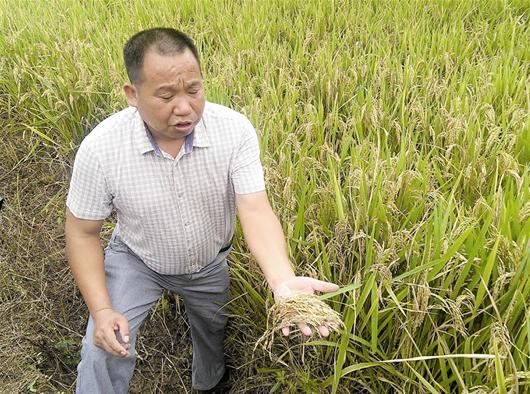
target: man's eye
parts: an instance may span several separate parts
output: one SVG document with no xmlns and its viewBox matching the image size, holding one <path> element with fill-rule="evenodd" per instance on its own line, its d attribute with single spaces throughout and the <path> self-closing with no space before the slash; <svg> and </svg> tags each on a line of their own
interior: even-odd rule
<svg viewBox="0 0 530 394">
<path fill-rule="evenodd" d="M 166 100 L 170 100 L 173 96 L 160 96 L 160 98 Z"/>
<path fill-rule="evenodd" d="M 200 91 L 197 89 L 193 89 L 195 90 L 189 90 L 188 92 L 191 94 L 196 94 Z"/>
</svg>

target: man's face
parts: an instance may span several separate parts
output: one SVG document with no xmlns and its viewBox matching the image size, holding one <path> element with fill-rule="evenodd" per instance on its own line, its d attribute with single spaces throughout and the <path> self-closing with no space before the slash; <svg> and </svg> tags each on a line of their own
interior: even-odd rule
<svg viewBox="0 0 530 394">
<path fill-rule="evenodd" d="M 196 125 L 200 121 L 205 105 L 205 100 L 201 74 L 198 63 L 190 50 L 186 48 L 184 52 L 171 55 L 161 55 L 150 49 L 145 55 L 142 72 L 142 79 L 140 83 L 132 85 L 127 84 L 124 88 L 129 104 L 137 108 L 140 115 L 157 141 L 168 143 L 181 140 L 191 133 Z"/>
</svg>

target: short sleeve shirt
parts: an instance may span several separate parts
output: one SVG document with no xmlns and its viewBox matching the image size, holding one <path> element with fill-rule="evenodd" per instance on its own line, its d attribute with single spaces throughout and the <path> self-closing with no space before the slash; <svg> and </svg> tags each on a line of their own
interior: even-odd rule
<svg viewBox="0 0 530 394">
<path fill-rule="evenodd" d="M 150 268 L 161 274 L 185 274 L 195 272 L 216 259 L 220 250 L 229 244 L 233 235 L 235 220 L 235 195 L 265 191 L 265 186 L 256 131 L 245 116 L 224 106 L 207 102 L 201 120 L 187 138 L 178 155 L 174 158 L 159 148 L 146 127 L 136 108 L 130 107 L 110 116 L 89 133 L 82 142 L 76 154 L 66 205 L 74 216 L 81 219 L 104 220 L 115 210 L 118 218 L 116 230 L 122 240 Z"/>
</svg>

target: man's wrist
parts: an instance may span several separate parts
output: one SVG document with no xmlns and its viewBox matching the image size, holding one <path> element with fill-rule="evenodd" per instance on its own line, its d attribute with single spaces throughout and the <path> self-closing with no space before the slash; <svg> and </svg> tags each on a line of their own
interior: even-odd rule
<svg viewBox="0 0 530 394">
<path fill-rule="evenodd" d="M 95 310 L 90 314 L 94 315 L 97 314 L 99 312 L 106 310 L 110 310 L 114 309 L 110 306 L 105 306 L 107 307 L 101 307 Z"/>
<path fill-rule="evenodd" d="M 292 272 L 288 274 L 280 277 L 274 278 L 268 281 L 269 286 L 272 292 L 275 293 L 280 286 L 285 282 L 295 277 L 296 275 Z"/>
</svg>

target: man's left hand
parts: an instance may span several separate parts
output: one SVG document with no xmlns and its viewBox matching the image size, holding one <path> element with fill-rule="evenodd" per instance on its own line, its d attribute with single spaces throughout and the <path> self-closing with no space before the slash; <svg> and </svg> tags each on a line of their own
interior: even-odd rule
<svg viewBox="0 0 530 394">
<path fill-rule="evenodd" d="M 296 276 L 280 283 L 273 291 L 275 300 L 277 301 L 300 293 L 313 294 L 317 291 L 326 293 L 335 291 L 339 289 L 338 285 L 308 277 Z M 311 336 L 312 332 L 311 328 L 303 322 L 299 322 L 298 326 L 300 330 L 304 335 Z M 329 330 L 326 326 L 322 325 L 317 327 L 318 330 L 323 337 L 327 337 L 329 334 Z M 282 332 L 285 336 L 289 335 L 290 331 L 289 327 L 283 327 Z"/>
</svg>

